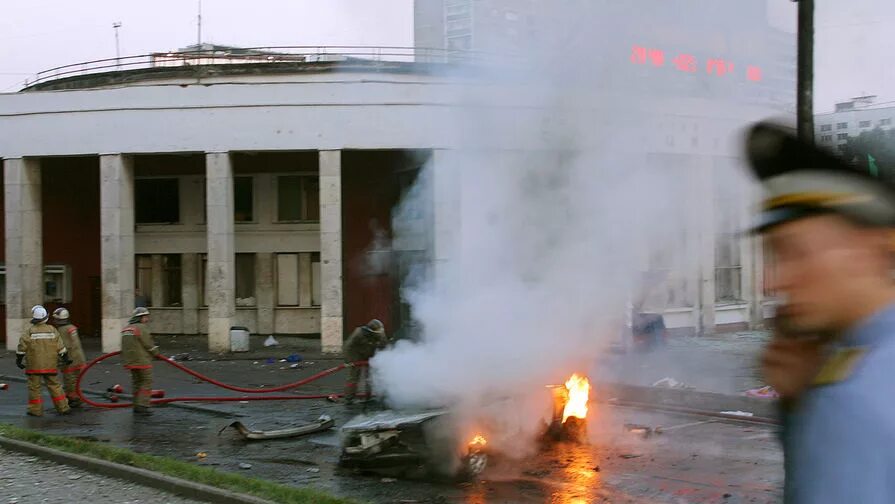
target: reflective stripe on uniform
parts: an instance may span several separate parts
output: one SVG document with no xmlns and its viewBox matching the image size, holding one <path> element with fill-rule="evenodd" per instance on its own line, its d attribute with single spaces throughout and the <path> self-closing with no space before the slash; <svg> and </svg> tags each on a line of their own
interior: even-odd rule
<svg viewBox="0 0 895 504">
<path fill-rule="evenodd" d="M 55 374 L 59 371 L 58 370 L 54 368 L 52 369 L 32 369 L 26 370 L 26 374 Z"/>
<path fill-rule="evenodd" d="M 16 354 L 17 355 L 26 355 L 26 352 L 21 352 L 17 351 Z"/>
<path fill-rule="evenodd" d="M 151 389 L 138 389 L 135 395 L 151 395 Z"/>
<path fill-rule="evenodd" d="M 76 332 L 77 332 L 77 328 L 73 327 L 72 327 L 67 330 L 67 333 L 71 335 L 72 334 Z"/>
<path fill-rule="evenodd" d="M 43 339 L 53 339 L 56 335 L 53 333 L 46 333 L 42 332 L 40 333 L 33 333 L 30 335 L 32 340 Z"/>
<path fill-rule="evenodd" d="M 54 397 L 52 398 L 53 402 L 58 402 L 62 401 L 66 399 L 65 395 L 61 395 L 61 396 Z"/>
<path fill-rule="evenodd" d="M 28 404 L 40 404 L 43 402 L 41 397 L 36 399 L 32 399 L 28 401 Z"/>
</svg>

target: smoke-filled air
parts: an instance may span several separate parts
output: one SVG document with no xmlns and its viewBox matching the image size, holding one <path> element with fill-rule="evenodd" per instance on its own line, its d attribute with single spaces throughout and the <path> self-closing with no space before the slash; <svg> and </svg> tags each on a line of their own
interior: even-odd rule
<svg viewBox="0 0 895 504">
<path fill-rule="evenodd" d="M 439 97 L 452 105 L 442 128 L 450 148 L 437 151 L 394 213 L 394 243 L 406 242 L 422 230 L 428 239 L 431 267 L 408 277 L 401 291 L 420 330 L 417 341 L 403 340 L 371 361 L 376 385 L 393 407 L 450 406 L 475 418 L 500 398 L 513 398 L 516 429 L 500 429 L 507 434 L 534 429 L 550 407 L 543 393 L 545 385 L 563 383 L 573 371 L 591 373 L 607 348 L 622 341 L 632 299 L 642 294 L 645 271 L 660 271 L 649 287 L 669 292 L 669 298 L 691 295 L 693 286 L 684 284 L 682 275 L 696 267 L 697 239 L 686 224 L 700 214 L 700 201 L 692 196 L 692 167 L 647 154 L 646 147 L 656 131 L 654 103 L 626 89 L 638 83 L 619 81 L 614 72 L 615 61 L 627 62 L 629 49 L 621 49 L 620 58 L 607 56 L 624 44 L 626 27 L 599 22 L 597 5 L 586 7 L 580 2 L 559 2 L 552 11 L 552 32 L 543 33 L 497 66 L 504 70 L 480 72 L 464 67 L 451 77 L 478 81 L 475 94 L 457 95 L 447 85 Z M 530 151 L 502 151 L 503 137 L 530 138 Z M 509 421 L 504 409 L 499 421 Z"/>
</svg>

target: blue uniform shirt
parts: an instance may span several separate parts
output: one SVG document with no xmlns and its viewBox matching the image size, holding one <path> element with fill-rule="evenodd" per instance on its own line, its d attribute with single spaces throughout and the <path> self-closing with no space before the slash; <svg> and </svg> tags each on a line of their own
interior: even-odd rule
<svg viewBox="0 0 895 504">
<path fill-rule="evenodd" d="M 784 446 L 786 453 L 786 502 L 793 504 L 895 503 L 895 365 L 895 304 L 877 313 L 849 332 L 840 344 L 840 348 L 863 348 L 866 352 L 857 361 L 850 375 L 838 382 L 813 388 L 807 391 L 785 421 Z"/>
</svg>

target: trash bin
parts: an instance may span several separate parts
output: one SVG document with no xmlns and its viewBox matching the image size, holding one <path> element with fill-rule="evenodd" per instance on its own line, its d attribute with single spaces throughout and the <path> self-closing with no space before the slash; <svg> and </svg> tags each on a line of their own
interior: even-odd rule
<svg viewBox="0 0 895 504">
<path fill-rule="evenodd" d="M 236 326 L 230 327 L 230 347 L 232 352 L 249 352 L 249 331 L 246 327 Z"/>
</svg>

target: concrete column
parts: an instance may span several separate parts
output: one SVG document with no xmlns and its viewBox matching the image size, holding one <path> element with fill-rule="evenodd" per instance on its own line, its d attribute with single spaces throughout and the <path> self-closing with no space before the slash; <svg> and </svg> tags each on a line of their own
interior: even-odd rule
<svg viewBox="0 0 895 504">
<path fill-rule="evenodd" d="M 274 258 L 276 254 L 270 253 L 256 253 L 256 288 L 255 288 L 257 304 L 257 332 L 260 334 L 273 334 L 274 330 L 274 312 L 276 300 L 275 291 L 276 283 L 275 278 Z"/>
<path fill-rule="evenodd" d="M 458 251 L 461 222 L 461 187 L 462 175 L 460 171 L 461 163 L 457 158 L 458 154 L 454 152 L 443 150 L 433 150 L 429 168 L 432 185 L 432 225 L 431 248 L 434 267 L 433 273 L 436 283 L 445 278 L 449 274 L 446 267 L 452 256 Z"/>
<path fill-rule="evenodd" d="M 343 304 L 342 232 L 341 150 L 329 150 L 319 152 L 321 267 L 321 343 L 323 352 L 336 353 L 341 351 L 344 337 Z"/>
<path fill-rule="evenodd" d="M 709 335 L 714 333 L 715 329 L 715 237 L 716 233 L 714 200 L 713 171 L 713 159 L 709 156 L 700 156 L 696 164 L 696 183 L 698 190 L 696 197 L 699 207 L 698 225 L 699 233 L 699 301 L 699 322 L 697 334 L 702 335 Z"/>
<path fill-rule="evenodd" d="M 299 289 L 299 305 L 303 307 L 311 307 L 313 299 L 312 288 L 312 270 L 311 253 L 301 253 L 298 255 Z"/>
<path fill-rule="evenodd" d="M 221 352 L 230 351 L 229 329 L 233 324 L 235 313 L 235 257 L 234 234 L 234 201 L 232 165 L 229 152 L 216 152 L 206 154 L 207 249 L 206 298 L 208 306 L 208 343 L 210 351 Z"/>
<path fill-rule="evenodd" d="M 183 330 L 185 334 L 199 334 L 199 280 L 198 267 L 199 269 L 199 255 L 194 253 L 184 253 L 181 257 L 182 296 L 183 316 Z"/>
<path fill-rule="evenodd" d="M 35 159 L 16 158 L 5 160 L 3 164 L 5 191 L 5 213 L 6 319 L 7 349 L 12 350 L 16 349 L 19 339 L 30 319 L 30 307 L 43 302 L 42 223 L 41 178 L 39 161 Z"/>
<path fill-rule="evenodd" d="M 131 158 L 118 154 L 100 155 L 100 192 L 102 303 L 102 348 L 104 352 L 120 350 L 120 331 L 127 322 L 134 308 L 134 280 L 135 276 L 134 237 L 134 187 L 133 166 Z"/>
<path fill-rule="evenodd" d="M 162 258 L 162 255 L 158 254 L 153 254 L 151 257 L 151 273 L 152 277 L 151 284 L 151 296 L 152 306 L 157 307 L 165 306 L 166 302 L 164 291 L 164 285 L 163 280 L 164 270 Z"/>
</svg>

